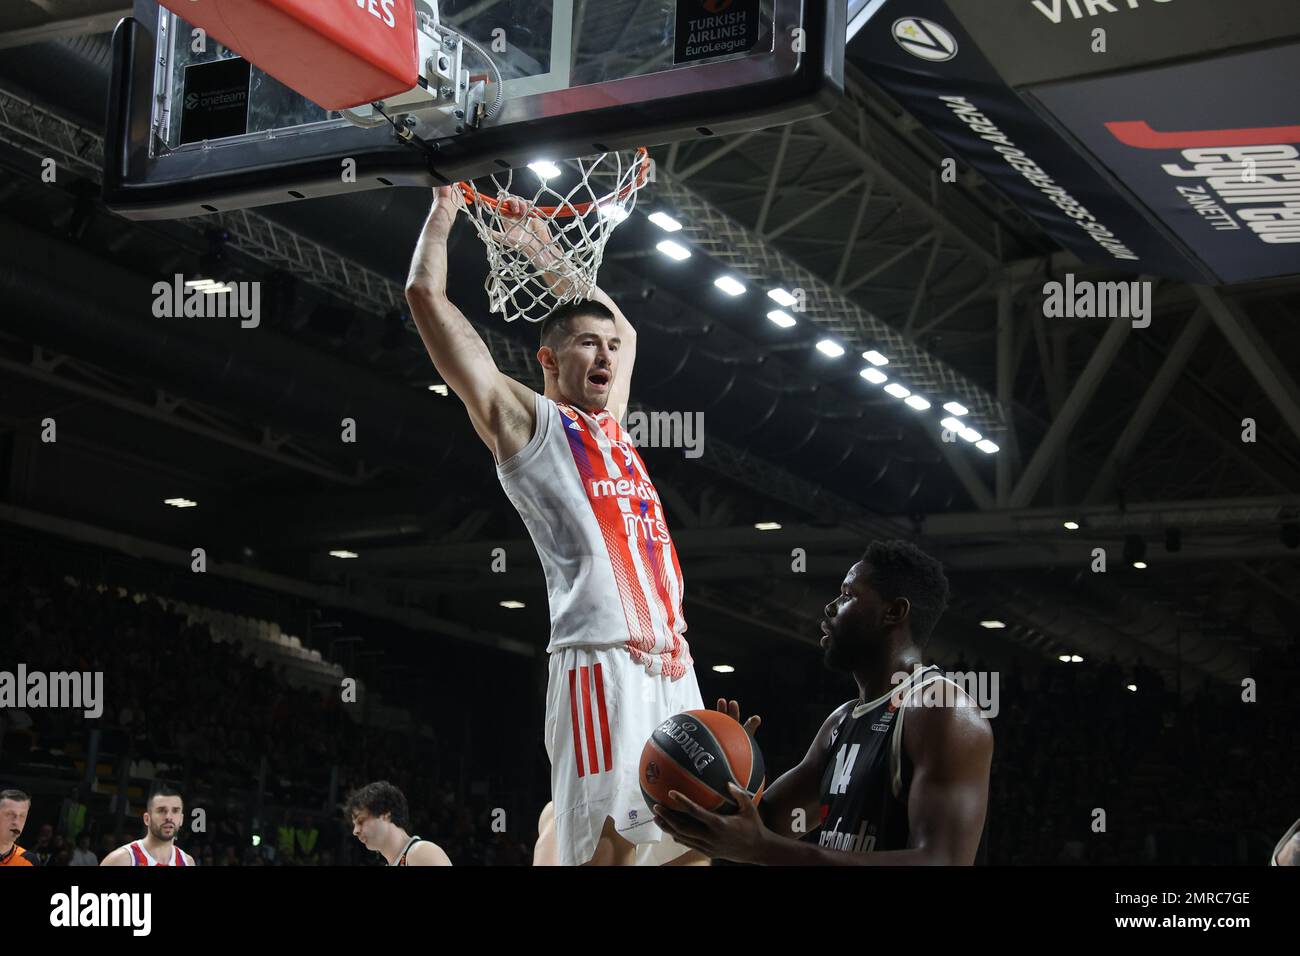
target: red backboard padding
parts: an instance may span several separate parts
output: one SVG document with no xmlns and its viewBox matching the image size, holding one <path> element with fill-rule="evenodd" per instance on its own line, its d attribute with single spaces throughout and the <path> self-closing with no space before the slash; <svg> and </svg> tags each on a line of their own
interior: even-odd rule
<svg viewBox="0 0 1300 956">
<path fill-rule="evenodd" d="M 327 110 L 352 108 L 404 92 L 418 84 L 418 50 L 413 0 L 164 0 L 161 4 L 288 86 Z"/>
</svg>

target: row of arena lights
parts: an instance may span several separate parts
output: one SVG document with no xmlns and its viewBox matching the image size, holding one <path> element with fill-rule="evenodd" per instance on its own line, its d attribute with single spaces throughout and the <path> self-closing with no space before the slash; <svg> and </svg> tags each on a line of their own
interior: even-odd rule
<svg viewBox="0 0 1300 956">
<path fill-rule="evenodd" d="M 884 392 L 901 400 L 916 411 L 925 411 L 931 407 L 931 402 L 897 382 L 889 382 L 889 376 L 879 369 L 889 364 L 889 359 L 876 350 L 868 350 L 861 355 L 870 364 L 859 372 L 860 376 L 870 384 L 883 387 Z M 950 414 L 940 424 L 988 455 L 1000 450 L 998 445 L 959 419 L 970 411 L 958 402 L 952 401 L 942 406 Z M 767 296 L 780 307 L 767 313 L 768 319 L 781 328 L 786 329 L 796 326 L 797 320 L 784 310 L 796 304 L 799 300 L 783 287 L 768 290 Z M 675 261 L 684 261 L 692 256 L 690 249 L 673 239 L 663 239 L 655 247 L 664 255 Z M 746 285 L 733 276 L 724 274 L 713 281 L 715 286 L 732 297 L 739 297 L 748 291 Z M 647 218 L 665 232 L 675 233 L 683 228 L 681 223 L 662 211 L 656 211 Z M 844 347 L 831 339 L 822 339 L 815 344 L 818 351 L 830 358 L 840 358 L 846 354 Z"/>
<path fill-rule="evenodd" d="M 889 382 L 889 376 L 879 369 L 889 364 L 889 359 L 876 350 L 868 350 L 861 355 L 870 364 L 859 372 L 860 376 L 870 384 L 883 387 L 884 392 L 902 401 L 916 411 L 925 411 L 932 407 L 928 399 L 914 393 L 899 382 Z M 966 407 L 951 400 L 942 406 L 949 416 L 941 420 L 941 426 L 990 456 L 1001 449 L 997 444 L 960 419 L 970 413 Z M 798 299 L 784 288 L 773 288 L 767 294 L 779 308 L 767 312 L 767 318 L 783 330 L 797 325 L 797 320 L 785 310 L 797 304 Z M 692 257 L 691 249 L 674 239 L 663 239 L 655 246 L 662 254 L 675 261 L 684 261 Z M 714 285 L 733 298 L 744 295 L 748 290 L 744 283 L 731 275 L 724 274 L 715 279 Z M 562 175 L 563 171 L 556 163 L 548 160 L 539 160 L 527 165 L 543 182 Z M 648 219 L 662 230 L 671 234 L 683 230 L 681 222 L 661 210 L 649 214 Z M 831 339 L 822 339 L 815 344 L 818 351 L 830 358 L 837 359 L 847 354 L 844 347 Z M 617 222 L 627 218 L 627 210 L 617 203 L 605 203 L 598 206 L 600 214 Z M 446 385 L 429 385 L 430 390 L 446 396 Z"/>
</svg>

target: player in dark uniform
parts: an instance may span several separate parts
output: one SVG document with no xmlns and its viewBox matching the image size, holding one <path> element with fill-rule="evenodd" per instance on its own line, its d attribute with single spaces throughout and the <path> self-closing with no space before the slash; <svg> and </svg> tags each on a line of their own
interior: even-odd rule
<svg viewBox="0 0 1300 956">
<path fill-rule="evenodd" d="M 674 792 L 686 811 L 653 809 L 677 840 L 714 858 L 762 864 L 895 865 L 972 864 L 979 854 L 986 815 L 993 744 L 992 730 L 976 703 L 935 668 L 922 666 L 922 648 L 947 604 L 948 584 L 940 563 L 906 541 L 876 541 L 849 571 L 835 600 L 825 607 L 822 642 L 827 666 L 854 674 L 860 696 L 836 709 L 823 724 L 802 762 L 771 784 L 757 807 L 739 788 L 733 790 L 741 811 L 733 816 L 714 815 Z"/>
<path fill-rule="evenodd" d="M 397 787 L 387 781 L 378 781 L 364 785 L 347 796 L 344 809 L 352 825 L 353 835 L 368 849 L 381 854 L 388 866 L 452 866 L 451 862 L 445 852 L 436 844 L 409 833 L 409 811 L 405 796 Z"/>
</svg>

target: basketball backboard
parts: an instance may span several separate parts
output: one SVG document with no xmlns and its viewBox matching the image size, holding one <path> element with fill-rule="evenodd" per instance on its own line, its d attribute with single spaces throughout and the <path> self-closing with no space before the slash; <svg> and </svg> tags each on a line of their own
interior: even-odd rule
<svg viewBox="0 0 1300 956">
<path fill-rule="evenodd" d="M 191 24 L 153 0 L 134 0 L 133 17 L 121 21 L 114 35 L 114 62 L 106 146 L 105 199 L 112 208 L 131 218 L 172 218 L 396 185 L 432 185 L 472 178 L 546 158 L 559 159 L 778 125 L 827 112 L 842 89 L 846 9 L 844 0 L 443 0 L 438 6 L 414 0 L 424 29 L 437 54 L 450 53 L 448 86 L 422 82 L 424 98 L 444 96 L 438 107 L 407 119 L 387 100 L 389 122 L 364 105 L 348 116 L 318 106 L 211 38 L 197 37 Z M 342 9 L 372 7 L 378 16 L 395 0 L 343 0 Z M 355 161 L 355 178 L 341 174 L 345 159 Z"/>
</svg>

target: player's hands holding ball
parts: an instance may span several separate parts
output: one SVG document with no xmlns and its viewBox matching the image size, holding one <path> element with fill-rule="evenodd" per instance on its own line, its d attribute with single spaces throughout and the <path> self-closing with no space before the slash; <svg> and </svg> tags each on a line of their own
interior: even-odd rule
<svg viewBox="0 0 1300 956">
<path fill-rule="evenodd" d="M 728 784 L 731 797 L 737 806 L 735 812 L 726 814 L 711 813 L 675 789 L 668 796 L 680 809 L 671 809 L 656 803 L 652 808 L 657 824 L 679 843 L 715 859 L 723 859 L 744 863 L 762 862 L 764 842 L 772 835 L 761 818 L 757 805 L 758 797 L 733 783 Z M 718 698 L 715 709 L 740 724 L 740 707 L 738 701 Z M 751 739 L 761 723 L 761 717 L 753 715 L 742 724 Z"/>
<path fill-rule="evenodd" d="M 699 851 L 712 859 L 724 859 L 741 863 L 762 863 L 764 855 L 763 846 L 773 834 L 761 819 L 755 798 L 733 782 L 727 785 L 738 808 L 734 814 L 721 815 L 707 811 L 679 792 L 673 790 L 669 797 L 685 809 L 672 811 L 657 803 L 652 809 L 657 824 L 683 846 Z"/>
</svg>

